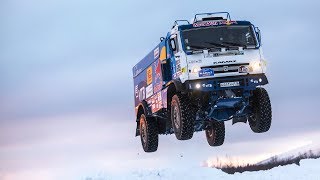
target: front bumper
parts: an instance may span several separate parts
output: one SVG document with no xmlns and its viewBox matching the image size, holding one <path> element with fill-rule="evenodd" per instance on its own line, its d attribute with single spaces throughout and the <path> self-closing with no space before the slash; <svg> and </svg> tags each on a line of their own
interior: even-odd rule
<svg viewBox="0 0 320 180">
<path fill-rule="evenodd" d="M 264 85 L 268 84 L 268 80 L 265 74 L 249 74 L 241 76 L 223 77 L 207 79 L 195 80 L 190 80 L 185 82 L 185 86 L 188 91 L 202 91 L 206 92 L 223 90 L 230 89 L 236 89 L 253 90 L 258 86 Z"/>
</svg>

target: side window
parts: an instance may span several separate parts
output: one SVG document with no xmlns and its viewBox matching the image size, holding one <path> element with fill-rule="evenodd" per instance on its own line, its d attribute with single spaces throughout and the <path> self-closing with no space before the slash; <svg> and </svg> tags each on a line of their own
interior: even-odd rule
<svg viewBox="0 0 320 180">
<path fill-rule="evenodd" d="M 178 40 L 177 36 L 170 38 L 170 44 L 171 50 L 172 50 L 174 54 L 178 52 L 179 52 Z"/>
<path fill-rule="evenodd" d="M 173 52 L 175 53 L 179 52 L 179 48 L 177 35 L 174 39 L 176 47 L 176 50 Z"/>
</svg>

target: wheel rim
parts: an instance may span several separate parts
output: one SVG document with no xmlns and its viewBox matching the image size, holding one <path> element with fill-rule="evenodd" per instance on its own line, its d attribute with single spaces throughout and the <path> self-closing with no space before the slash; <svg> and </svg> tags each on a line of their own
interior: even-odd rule
<svg viewBox="0 0 320 180">
<path fill-rule="evenodd" d="M 208 136 L 211 138 L 213 138 L 214 134 L 214 129 L 212 128 L 208 130 Z"/>
<path fill-rule="evenodd" d="M 173 118 L 174 124 L 177 130 L 180 126 L 180 114 L 178 106 L 177 107 L 176 103 L 174 103 L 173 110 Z"/>
<path fill-rule="evenodd" d="M 142 115 L 140 120 L 141 124 L 141 128 L 140 126 L 141 130 L 141 138 L 144 145 L 146 144 L 147 140 L 147 131 L 145 121 L 145 119 Z"/>
<path fill-rule="evenodd" d="M 211 124 L 209 128 L 209 129 L 206 130 L 207 137 L 212 140 L 215 139 L 216 133 L 216 129 L 214 125 L 215 124 Z"/>
</svg>

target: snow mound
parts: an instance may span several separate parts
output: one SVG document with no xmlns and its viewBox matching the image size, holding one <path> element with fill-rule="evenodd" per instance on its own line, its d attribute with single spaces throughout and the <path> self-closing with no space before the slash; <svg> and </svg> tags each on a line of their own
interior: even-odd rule
<svg viewBox="0 0 320 180">
<path fill-rule="evenodd" d="M 266 164 L 275 159 L 280 160 L 292 159 L 302 155 L 311 156 L 314 154 L 316 155 L 320 155 L 320 144 L 315 144 L 311 143 L 311 144 L 306 145 L 289 151 L 284 153 L 279 154 L 264 160 L 257 163 L 258 165 L 261 164 Z"/>
</svg>

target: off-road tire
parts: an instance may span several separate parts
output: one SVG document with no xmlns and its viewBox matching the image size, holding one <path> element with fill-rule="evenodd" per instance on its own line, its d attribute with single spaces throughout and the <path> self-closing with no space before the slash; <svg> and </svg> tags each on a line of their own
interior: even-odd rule
<svg viewBox="0 0 320 180">
<path fill-rule="evenodd" d="M 195 112 L 190 104 L 188 97 L 185 95 L 178 93 L 172 97 L 171 104 L 171 116 L 172 126 L 177 139 L 180 140 L 188 140 L 192 138 L 193 137 L 194 129 Z"/>
<path fill-rule="evenodd" d="M 251 128 L 252 131 L 256 133 L 262 133 L 266 132 L 270 129 L 271 125 L 272 117 L 272 112 L 270 100 L 269 96 L 267 92 L 264 88 L 257 88 L 257 89 L 253 91 L 253 95 L 250 100 L 250 104 L 252 108 L 253 114 L 253 115 L 248 118 L 249 120 L 249 124 Z"/>
<path fill-rule="evenodd" d="M 220 122 L 215 122 L 210 124 L 208 128 L 208 129 L 205 130 L 205 132 L 208 144 L 211 146 L 220 146 L 224 143 L 225 137 L 225 125 L 224 121 Z"/>
<path fill-rule="evenodd" d="M 140 117 L 140 135 L 142 146 L 145 152 L 153 152 L 157 151 L 158 145 L 158 127 L 156 119 L 151 117 L 146 117 L 143 113 Z"/>
</svg>

